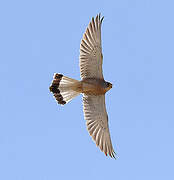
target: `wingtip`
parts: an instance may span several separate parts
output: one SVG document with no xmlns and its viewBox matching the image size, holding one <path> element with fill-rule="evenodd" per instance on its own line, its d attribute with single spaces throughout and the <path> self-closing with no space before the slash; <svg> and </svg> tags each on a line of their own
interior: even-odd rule
<svg viewBox="0 0 174 180">
<path fill-rule="evenodd" d="M 115 159 L 117 159 L 115 151 L 112 152 L 112 157 Z"/>
<path fill-rule="evenodd" d="M 116 161 L 116 156 L 114 155 L 117 155 L 113 152 L 112 156 Z"/>
<path fill-rule="evenodd" d="M 96 17 L 98 16 L 100 21 L 102 22 L 104 18 L 104 16 L 101 17 L 101 13 L 98 13 Z"/>
<path fill-rule="evenodd" d="M 101 19 L 101 24 L 104 19 L 104 15 Z"/>
<path fill-rule="evenodd" d="M 115 159 L 116 160 L 117 159 L 116 154 L 114 151 L 113 152 L 108 154 L 107 152 L 104 152 L 105 156 L 108 156 L 109 154 L 109 157 Z"/>
<path fill-rule="evenodd" d="M 99 16 L 99 20 L 100 20 L 101 14 L 100 12 L 98 15 Z"/>
</svg>

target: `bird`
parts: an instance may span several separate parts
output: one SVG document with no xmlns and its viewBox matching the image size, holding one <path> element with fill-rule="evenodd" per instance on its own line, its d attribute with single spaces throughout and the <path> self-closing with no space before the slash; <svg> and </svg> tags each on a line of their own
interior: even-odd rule
<svg viewBox="0 0 174 180">
<path fill-rule="evenodd" d="M 87 129 L 89 133 L 93 140 L 100 149 L 104 153 L 112 158 L 116 158 L 116 154 L 114 150 L 112 145 L 111 138 L 109 130 L 108 117 L 106 109 L 105 100 L 105 93 L 112 88 L 112 84 L 104 80 L 103 72 L 102 68 L 103 60 L 102 50 L 101 33 L 101 27 L 104 17 L 101 17 L 100 12 L 96 17 L 92 17 L 92 19 L 87 27 L 80 44 L 80 54 L 79 58 L 80 74 L 81 80 L 76 80 L 63 75 L 59 73 L 54 73 L 53 79 L 49 88 L 50 92 L 52 93 L 56 100 L 58 104 L 63 105 L 67 104 L 70 101 L 75 97 L 82 93 L 83 97 L 83 106 L 84 118 L 86 122 Z"/>
</svg>

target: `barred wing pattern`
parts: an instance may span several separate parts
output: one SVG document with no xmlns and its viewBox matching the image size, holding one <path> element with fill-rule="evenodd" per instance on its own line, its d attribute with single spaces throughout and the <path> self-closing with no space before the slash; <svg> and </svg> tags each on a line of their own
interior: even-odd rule
<svg viewBox="0 0 174 180">
<path fill-rule="evenodd" d="M 84 33 L 82 41 L 81 39 L 80 50 L 80 74 L 82 79 L 89 78 L 96 78 L 103 79 L 102 65 L 102 61 L 103 57 L 102 54 L 101 35 L 101 25 L 104 17 L 100 18 L 100 14 L 96 16 L 95 21 L 93 17 L 92 20 L 89 24 L 87 28 L 85 33 Z"/>
<path fill-rule="evenodd" d="M 93 95 L 89 95 L 83 94 L 83 106 L 84 114 L 88 131 L 89 131 L 89 133 L 92 137 L 96 144 L 105 154 L 105 155 L 109 155 L 114 158 L 115 158 L 115 153 L 112 144 L 109 131 L 108 122 L 108 116 L 106 111 L 105 100 L 105 95 L 101 95 L 97 96 Z"/>
</svg>

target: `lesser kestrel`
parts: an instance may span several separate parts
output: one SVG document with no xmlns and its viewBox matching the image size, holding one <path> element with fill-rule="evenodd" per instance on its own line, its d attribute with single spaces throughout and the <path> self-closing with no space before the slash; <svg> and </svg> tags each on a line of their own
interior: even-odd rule
<svg viewBox="0 0 174 180">
<path fill-rule="evenodd" d="M 83 96 L 83 103 L 84 117 L 86 121 L 87 128 L 89 132 L 96 144 L 105 154 L 115 158 L 115 153 L 112 144 L 109 130 L 108 121 L 108 116 L 106 111 L 105 100 L 105 93 L 112 88 L 112 84 L 104 80 L 102 68 L 103 55 L 102 55 L 101 32 L 101 25 L 104 17 L 101 18 L 99 13 L 94 20 L 94 17 L 89 24 L 85 32 L 81 41 L 80 48 L 80 58 L 79 56 L 80 64 L 80 69 L 81 81 L 76 80 L 65 76 L 61 74 L 55 73 L 53 79 L 52 83 L 50 87 L 50 90 L 53 94 L 59 104 L 63 105 L 69 102 L 73 98 L 81 93 Z"/>
</svg>

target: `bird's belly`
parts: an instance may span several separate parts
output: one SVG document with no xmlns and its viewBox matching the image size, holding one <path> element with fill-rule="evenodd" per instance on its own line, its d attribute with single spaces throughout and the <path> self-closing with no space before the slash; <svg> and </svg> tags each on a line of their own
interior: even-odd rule
<svg viewBox="0 0 174 180">
<path fill-rule="evenodd" d="M 99 95 L 107 93 L 105 92 L 107 91 L 103 88 L 101 86 L 89 83 L 86 83 L 86 82 L 82 84 L 82 93 L 93 95 Z"/>
</svg>

